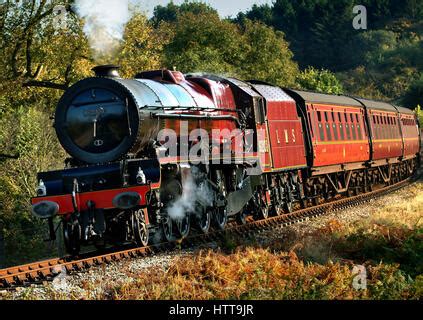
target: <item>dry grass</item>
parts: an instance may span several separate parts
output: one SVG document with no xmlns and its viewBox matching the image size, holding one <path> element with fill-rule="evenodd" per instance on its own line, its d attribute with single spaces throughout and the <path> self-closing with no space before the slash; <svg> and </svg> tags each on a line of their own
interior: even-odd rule
<svg viewBox="0 0 423 320">
<path fill-rule="evenodd" d="M 252 246 L 218 252 L 208 251 L 201 251 L 193 257 L 178 258 L 167 271 L 159 271 L 152 269 L 138 276 L 134 282 L 121 285 L 112 285 L 107 288 L 104 298 L 121 299 L 418 299 L 423 297 L 423 183 L 418 183 L 409 188 L 406 194 L 388 199 L 397 199 L 396 203 L 387 203 L 372 210 L 368 218 L 347 222 L 332 219 L 323 227 L 312 230 L 302 238 L 294 241 L 275 240 L 266 249 Z M 367 271 L 367 290 L 355 290 L 352 285 L 353 278 L 352 269 L 355 264 L 364 264 Z M 234 245 L 233 239 L 228 239 L 229 249 Z"/>
<path fill-rule="evenodd" d="M 381 299 L 385 298 L 400 299 L 408 299 L 417 298 L 422 294 L 417 292 L 414 283 L 407 281 L 396 266 L 382 264 L 374 266 L 368 266 L 368 277 L 367 290 L 356 291 L 352 286 L 353 276 L 351 270 L 353 265 L 341 263 L 330 263 L 323 265 L 310 263 L 306 264 L 298 258 L 294 252 L 286 253 L 273 253 L 268 250 L 247 248 L 228 255 L 212 251 L 201 252 L 192 259 L 185 258 L 177 260 L 167 272 L 157 272 L 153 270 L 141 275 L 134 283 L 110 287 L 108 297 L 114 299 L 370 299 Z"/>
</svg>

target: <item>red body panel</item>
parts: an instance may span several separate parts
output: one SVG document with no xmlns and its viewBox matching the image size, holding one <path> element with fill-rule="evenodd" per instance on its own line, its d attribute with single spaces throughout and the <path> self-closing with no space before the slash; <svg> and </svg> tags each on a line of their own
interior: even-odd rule
<svg viewBox="0 0 423 320">
<path fill-rule="evenodd" d="M 368 113 L 372 136 L 373 147 L 372 154 L 373 154 L 372 159 L 376 160 L 402 157 L 403 147 L 400 126 L 397 113 L 380 110 L 369 110 Z"/>
<path fill-rule="evenodd" d="M 219 116 L 227 116 L 238 117 L 235 100 L 232 91 L 228 85 L 216 82 L 203 78 L 189 78 L 189 80 L 178 83 L 190 93 L 199 106 L 198 110 L 181 110 L 175 111 L 171 109 L 165 113 L 172 114 L 191 115 L 208 117 Z M 198 120 L 192 119 L 165 119 L 164 128 L 174 130 L 178 136 L 186 137 L 189 142 L 189 136 L 193 130 L 200 129 L 204 130 L 208 132 L 210 141 L 212 141 L 212 137 L 213 130 L 225 130 L 229 133 L 236 129 L 237 125 L 235 120 L 219 120 L 210 118 Z M 202 106 L 210 106 L 210 104 L 215 106 L 212 108 Z M 221 143 L 224 138 L 220 138 L 218 142 Z"/>
<path fill-rule="evenodd" d="M 297 167 L 306 166 L 306 160 L 302 126 L 301 121 L 297 114 L 296 105 L 295 100 L 288 100 L 286 101 L 268 101 L 267 110 L 269 136 L 270 140 L 273 166 L 273 170 L 286 169 Z"/>
<path fill-rule="evenodd" d="M 297 106 L 295 100 L 278 87 L 264 84 L 253 84 L 254 89 L 263 96 L 266 102 L 266 112 L 267 116 L 265 126 L 266 124 L 266 164 L 270 164 L 269 170 L 273 171 L 293 169 L 294 168 L 305 167 L 307 164 L 302 126 L 301 120 L 298 115 L 297 110 Z M 265 129 L 264 124 L 257 124 L 257 129 Z M 263 149 L 264 141 L 259 149 Z"/>
<path fill-rule="evenodd" d="M 370 160 L 370 147 L 364 117 L 364 108 L 339 106 L 335 105 L 321 105 L 308 103 L 307 106 L 307 112 L 311 127 L 311 133 L 313 148 L 313 166 L 317 167 L 348 163 L 363 162 Z"/>
<path fill-rule="evenodd" d="M 146 206 L 146 194 L 155 186 L 144 185 L 146 186 L 140 186 L 127 188 L 81 193 L 76 194 L 76 201 L 79 211 L 89 210 L 87 205 L 88 201 L 93 201 L 96 208 L 109 209 L 113 209 L 114 207 L 112 202 L 116 195 L 126 192 L 137 192 L 141 197 L 140 206 Z M 65 194 L 67 195 L 39 197 L 32 198 L 32 205 L 45 201 L 49 201 L 57 203 L 59 206 L 59 215 L 64 215 L 72 213 L 75 211 L 72 203 L 72 194 Z"/>
<path fill-rule="evenodd" d="M 412 115 L 408 114 L 400 114 L 400 118 L 401 128 L 403 136 L 404 152 L 404 157 L 419 154 L 419 129 L 416 122 L 416 118 Z"/>
</svg>

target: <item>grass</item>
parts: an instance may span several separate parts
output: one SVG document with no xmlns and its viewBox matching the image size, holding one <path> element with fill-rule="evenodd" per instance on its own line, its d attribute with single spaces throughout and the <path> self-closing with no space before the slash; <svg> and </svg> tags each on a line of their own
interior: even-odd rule
<svg viewBox="0 0 423 320">
<path fill-rule="evenodd" d="M 388 203 L 370 208 L 371 212 L 367 218 L 346 222 L 335 219 L 329 220 L 324 227 L 314 229 L 301 238 L 275 240 L 264 248 L 257 247 L 250 245 L 234 249 L 236 240 L 227 238 L 221 245 L 231 244 L 218 251 L 204 250 L 191 257 L 183 257 L 175 260 L 167 271 L 150 270 L 137 276 L 134 282 L 109 286 L 106 291 L 107 298 L 116 299 L 422 299 L 423 292 L 423 183 L 417 183 L 407 189 L 407 195 L 387 198 L 396 199 L 396 203 Z M 357 290 L 351 285 L 355 276 L 351 271 L 356 264 L 364 265 L 367 272 L 367 289 Z"/>
</svg>

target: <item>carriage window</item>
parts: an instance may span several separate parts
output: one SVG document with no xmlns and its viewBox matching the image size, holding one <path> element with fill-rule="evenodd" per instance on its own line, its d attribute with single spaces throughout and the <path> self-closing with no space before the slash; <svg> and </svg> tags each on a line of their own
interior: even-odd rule
<svg viewBox="0 0 423 320">
<path fill-rule="evenodd" d="M 333 130 L 334 140 L 338 140 L 338 136 L 337 127 L 335 123 L 333 123 L 332 126 Z"/>
<path fill-rule="evenodd" d="M 326 123 L 325 122 L 326 134 L 327 140 L 330 141 L 332 140 L 331 132 L 331 128 L 329 122 L 329 112 L 324 112 Z"/>
<path fill-rule="evenodd" d="M 384 139 L 383 121 L 383 117 L 381 114 L 379 117 L 378 115 L 379 127 L 378 125 L 379 131 L 379 137 L 380 139 Z"/>
<path fill-rule="evenodd" d="M 323 126 L 322 123 L 319 123 L 318 127 L 319 125 L 319 129 L 320 139 L 322 141 L 325 141 L 324 132 Z"/>
<path fill-rule="evenodd" d="M 389 118 L 391 122 L 391 128 L 390 126 L 391 130 L 391 138 L 394 139 L 395 137 L 394 119 L 393 117 L 389 117 Z"/>
<path fill-rule="evenodd" d="M 387 117 L 385 116 L 383 116 L 383 120 L 384 124 L 383 129 L 384 133 L 384 137 L 385 139 L 389 139 L 388 127 L 387 126 Z"/>
<path fill-rule="evenodd" d="M 354 122 L 353 124 L 352 122 L 351 127 L 352 132 L 353 140 L 357 140 L 356 132 Z"/>
<path fill-rule="evenodd" d="M 381 139 L 385 139 L 386 138 L 385 133 L 384 118 L 385 117 L 381 115 L 380 118 L 380 127 Z"/>
<path fill-rule="evenodd" d="M 327 123 L 325 124 L 326 128 L 326 132 L 327 140 L 330 141 L 332 140 L 331 133 L 331 129 L 329 123 Z"/>
<path fill-rule="evenodd" d="M 347 137 L 347 140 L 350 140 L 351 138 L 351 133 L 350 128 L 348 123 L 345 124 L 345 125 Z"/>
<path fill-rule="evenodd" d="M 396 130 L 395 123 L 395 119 L 393 116 L 391 120 L 392 122 L 392 132 L 393 138 L 396 138 Z"/>
<path fill-rule="evenodd" d="M 333 111 L 331 112 L 332 120 L 334 123 L 335 121 L 335 115 Z"/>
<path fill-rule="evenodd" d="M 361 127 L 358 121 L 357 126 L 358 138 L 359 140 L 363 140 L 364 138 L 362 135 Z"/>
<path fill-rule="evenodd" d="M 339 124 L 340 134 L 341 140 L 345 140 L 344 131 L 344 129 L 342 123 Z"/>
<path fill-rule="evenodd" d="M 338 111 L 338 117 L 340 124 L 342 122 L 341 115 L 340 111 L 339 113 Z"/>
<path fill-rule="evenodd" d="M 317 111 L 318 120 L 318 124 L 319 130 L 320 141 L 324 141 L 325 139 L 324 135 L 324 131 L 322 121 L 321 112 L 319 111 Z"/>
<path fill-rule="evenodd" d="M 377 140 L 379 137 L 379 129 L 377 123 L 377 116 L 372 116 L 374 117 L 373 132 L 374 135 Z"/>
</svg>

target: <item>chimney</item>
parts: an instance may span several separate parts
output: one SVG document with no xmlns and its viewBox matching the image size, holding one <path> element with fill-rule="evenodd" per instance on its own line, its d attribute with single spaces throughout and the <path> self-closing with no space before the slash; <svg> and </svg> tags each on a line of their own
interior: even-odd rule
<svg viewBox="0 0 423 320">
<path fill-rule="evenodd" d="M 95 74 L 96 77 L 100 77 L 119 78 L 120 76 L 117 70 L 121 67 L 114 65 L 103 65 L 92 68 L 92 70 Z"/>
</svg>

